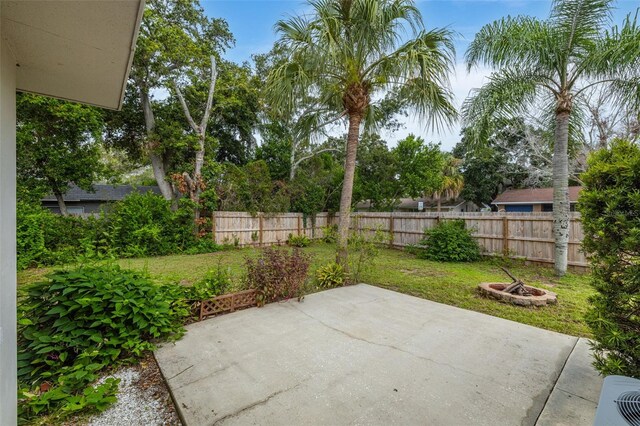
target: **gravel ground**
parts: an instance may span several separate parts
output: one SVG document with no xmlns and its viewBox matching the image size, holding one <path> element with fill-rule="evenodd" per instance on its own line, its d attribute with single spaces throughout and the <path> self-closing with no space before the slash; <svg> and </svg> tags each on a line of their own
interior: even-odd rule
<svg viewBox="0 0 640 426">
<path fill-rule="evenodd" d="M 181 425 L 165 383 L 153 356 L 149 356 L 135 366 L 122 367 L 113 373 L 104 377 L 99 381 L 103 381 L 110 376 L 121 379 L 119 384 L 118 401 L 105 411 L 88 419 L 87 424 L 91 426 L 117 426 L 121 425 L 138 426 L 152 426 Z"/>
</svg>

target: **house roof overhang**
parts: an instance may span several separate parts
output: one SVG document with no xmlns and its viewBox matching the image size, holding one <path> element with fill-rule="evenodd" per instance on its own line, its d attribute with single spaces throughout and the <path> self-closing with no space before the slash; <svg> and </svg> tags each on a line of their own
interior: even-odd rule
<svg viewBox="0 0 640 426">
<path fill-rule="evenodd" d="M 119 109 L 122 103 L 138 32 L 144 9 L 144 0 L 2 0 L 1 5 L 2 35 L 16 59 L 16 86 L 19 91 L 30 92 L 112 109 Z"/>
</svg>

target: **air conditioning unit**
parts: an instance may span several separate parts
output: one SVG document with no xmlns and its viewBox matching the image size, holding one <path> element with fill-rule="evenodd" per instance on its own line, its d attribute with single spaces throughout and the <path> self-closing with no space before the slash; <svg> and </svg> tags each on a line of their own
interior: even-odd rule
<svg viewBox="0 0 640 426">
<path fill-rule="evenodd" d="M 606 377 L 604 381 L 595 417 L 594 426 L 640 426 L 640 380 L 627 377 L 614 375 Z"/>
</svg>

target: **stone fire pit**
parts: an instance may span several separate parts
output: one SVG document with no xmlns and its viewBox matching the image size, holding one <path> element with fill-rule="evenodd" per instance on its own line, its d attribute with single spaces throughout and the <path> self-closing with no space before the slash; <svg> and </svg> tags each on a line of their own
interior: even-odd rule
<svg viewBox="0 0 640 426">
<path fill-rule="evenodd" d="M 523 286 L 526 291 L 530 295 L 523 295 L 506 292 L 504 290 L 513 284 L 509 283 L 490 283 L 488 282 L 479 284 L 479 289 L 482 294 L 500 300 L 514 304 L 524 306 L 544 306 L 548 304 L 555 304 L 557 301 L 557 296 L 555 293 L 542 289 L 526 285 Z"/>
</svg>

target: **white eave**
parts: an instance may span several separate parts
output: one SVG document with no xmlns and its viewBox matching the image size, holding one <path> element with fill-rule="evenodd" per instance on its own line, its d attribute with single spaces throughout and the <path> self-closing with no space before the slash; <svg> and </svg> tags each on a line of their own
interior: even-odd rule
<svg viewBox="0 0 640 426">
<path fill-rule="evenodd" d="M 122 104 L 130 67 L 133 57 L 137 35 L 144 8 L 144 0 L 67 0 L 1 0 L 2 37 L 10 47 L 16 61 L 16 87 L 20 90 L 112 109 L 119 109 Z"/>
</svg>

